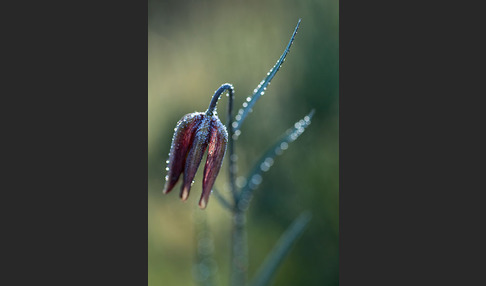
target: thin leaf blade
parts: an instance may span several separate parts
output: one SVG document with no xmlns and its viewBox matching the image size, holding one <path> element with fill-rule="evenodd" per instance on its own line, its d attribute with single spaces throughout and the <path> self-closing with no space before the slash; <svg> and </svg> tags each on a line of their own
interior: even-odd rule
<svg viewBox="0 0 486 286">
<path fill-rule="evenodd" d="M 229 202 L 217 189 L 213 187 L 212 192 L 215 196 L 221 205 L 228 210 L 231 211 L 233 210 L 233 207 Z"/>
<path fill-rule="evenodd" d="M 273 164 L 275 156 L 282 154 L 284 150 L 286 150 L 291 142 L 295 141 L 305 130 L 310 124 L 315 111 L 313 108 L 311 112 L 302 119 L 296 122 L 293 127 L 287 130 L 284 134 L 273 146 L 269 148 L 257 162 L 252 169 L 247 178 L 247 182 L 243 187 L 238 199 L 238 208 L 243 209 L 247 209 L 254 190 L 258 187 L 262 180 L 262 173 L 268 171 Z"/>
<path fill-rule="evenodd" d="M 254 90 L 252 96 L 247 98 L 247 99 L 236 115 L 235 120 L 232 124 L 235 134 L 236 139 L 240 133 L 239 130 L 244 120 L 251 111 L 253 106 L 256 102 L 265 92 L 267 87 L 278 71 L 282 65 L 285 60 L 285 58 L 289 52 L 291 46 L 293 42 L 301 21 L 301 19 L 299 19 L 297 24 L 287 46 L 279 59 L 276 63 L 270 70 L 267 75 L 259 84 Z"/>
<path fill-rule="evenodd" d="M 281 264 L 293 245 L 303 232 L 311 219 L 311 214 L 309 211 L 305 211 L 299 215 L 282 235 L 261 266 L 250 286 L 260 286 L 269 285 L 269 283 L 275 275 L 278 268 Z"/>
</svg>

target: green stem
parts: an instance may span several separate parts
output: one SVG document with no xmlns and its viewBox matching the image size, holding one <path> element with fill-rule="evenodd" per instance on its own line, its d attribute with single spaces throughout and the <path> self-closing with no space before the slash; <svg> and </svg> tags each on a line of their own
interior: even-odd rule
<svg viewBox="0 0 486 286">
<path fill-rule="evenodd" d="M 224 91 L 228 90 L 230 95 L 230 103 L 232 106 L 232 101 L 234 90 L 233 86 L 231 84 L 227 83 L 226 83 L 222 85 L 215 92 L 213 96 L 212 97 L 210 104 L 207 111 L 206 112 L 207 115 L 212 116 L 214 111 L 216 108 L 217 103 L 221 95 Z"/>
<path fill-rule="evenodd" d="M 234 132 L 232 114 L 233 107 L 234 91 L 233 87 L 231 86 L 228 104 L 227 128 L 229 136 L 228 140 L 229 166 L 229 179 L 231 191 L 234 199 L 234 206 L 236 206 L 238 197 L 237 189 L 236 184 L 236 162 L 237 160 L 234 149 Z"/>
<path fill-rule="evenodd" d="M 237 209 L 234 210 L 233 217 L 232 244 L 232 259 L 231 263 L 232 267 L 230 285 L 235 286 L 241 286 L 245 285 L 247 278 L 247 267 L 248 263 L 247 254 L 247 245 L 245 224 L 246 224 L 245 212 Z"/>
<path fill-rule="evenodd" d="M 208 115 L 212 115 L 213 111 L 220 96 L 225 90 L 229 90 L 228 114 L 227 119 L 227 130 L 229 135 L 228 142 L 228 154 L 229 160 L 228 169 L 230 187 L 233 197 L 233 208 L 231 209 L 233 221 L 232 228 L 231 263 L 231 270 L 230 285 L 235 286 L 241 286 L 245 285 L 247 276 L 247 246 L 245 224 L 245 212 L 237 207 L 239 195 L 237 191 L 236 180 L 236 163 L 237 159 L 235 154 L 234 143 L 234 132 L 232 114 L 233 109 L 234 89 L 232 85 L 228 84 L 224 84 L 215 92 L 207 112 Z"/>
<path fill-rule="evenodd" d="M 194 214 L 194 218 L 196 234 L 196 246 L 197 244 L 196 253 L 196 259 L 194 267 L 195 271 L 193 275 L 196 280 L 200 286 L 214 286 L 216 272 L 213 254 L 214 242 L 211 236 L 207 221 L 206 212 L 202 212 L 198 209 Z"/>
</svg>

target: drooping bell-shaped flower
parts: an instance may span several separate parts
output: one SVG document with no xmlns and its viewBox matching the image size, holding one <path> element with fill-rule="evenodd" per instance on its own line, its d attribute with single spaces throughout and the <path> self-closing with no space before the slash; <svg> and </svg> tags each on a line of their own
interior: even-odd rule
<svg viewBox="0 0 486 286">
<path fill-rule="evenodd" d="M 195 175 L 206 149 L 208 149 L 208 153 L 204 169 L 202 194 L 199 203 L 201 209 L 206 208 L 211 191 L 222 164 L 225 153 L 228 140 L 228 133 L 225 127 L 213 112 L 217 99 L 211 102 L 210 107 L 205 113 L 201 112 L 190 113 L 184 116 L 177 124 L 172 140 L 167 169 L 168 172 L 163 193 L 165 194 L 170 192 L 177 182 L 181 174 L 183 174 L 183 180 L 181 188 L 180 195 L 183 201 L 187 200 Z"/>
</svg>

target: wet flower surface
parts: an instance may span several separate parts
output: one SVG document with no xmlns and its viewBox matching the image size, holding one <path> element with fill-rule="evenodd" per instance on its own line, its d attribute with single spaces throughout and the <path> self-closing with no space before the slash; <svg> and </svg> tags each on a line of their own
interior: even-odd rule
<svg viewBox="0 0 486 286">
<path fill-rule="evenodd" d="M 168 161 L 166 181 L 163 193 L 165 194 L 170 192 L 177 182 L 181 174 L 183 174 L 183 180 L 181 188 L 180 195 L 183 201 L 187 200 L 194 178 L 206 149 L 208 149 L 208 153 L 204 169 L 202 194 L 199 203 L 200 208 L 206 208 L 211 191 L 222 164 L 228 140 L 228 134 L 226 128 L 221 122 L 217 116 L 208 111 L 207 113 L 197 112 L 185 115 L 177 124 L 172 140 L 171 148 Z"/>
</svg>

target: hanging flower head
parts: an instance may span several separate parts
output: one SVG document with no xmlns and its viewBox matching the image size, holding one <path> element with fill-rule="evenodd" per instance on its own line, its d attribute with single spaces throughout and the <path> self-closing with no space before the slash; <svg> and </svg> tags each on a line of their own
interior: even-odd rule
<svg viewBox="0 0 486 286">
<path fill-rule="evenodd" d="M 170 192 L 177 182 L 181 174 L 183 174 L 183 181 L 181 189 L 180 196 L 183 201 L 187 200 L 196 173 L 206 149 L 208 149 L 208 153 L 204 169 L 202 194 L 199 203 L 200 209 L 205 209 L 207 205 L 210 193 L 220 169 L 225 153 L 228 140 L 228 133 L 225 127 L 214 113 L 218 99 L 224 90 L 229 89 L 231 94 L 234 88 L 228 84 L 224 84 L 215 93 L 208 109 L 205 113 L 201 112 L 196 112 L 185 115 L 177 124 L 173 137 L 168 161 L 166 181 L 163 193 L 166 194 Z"/>
</svg>

